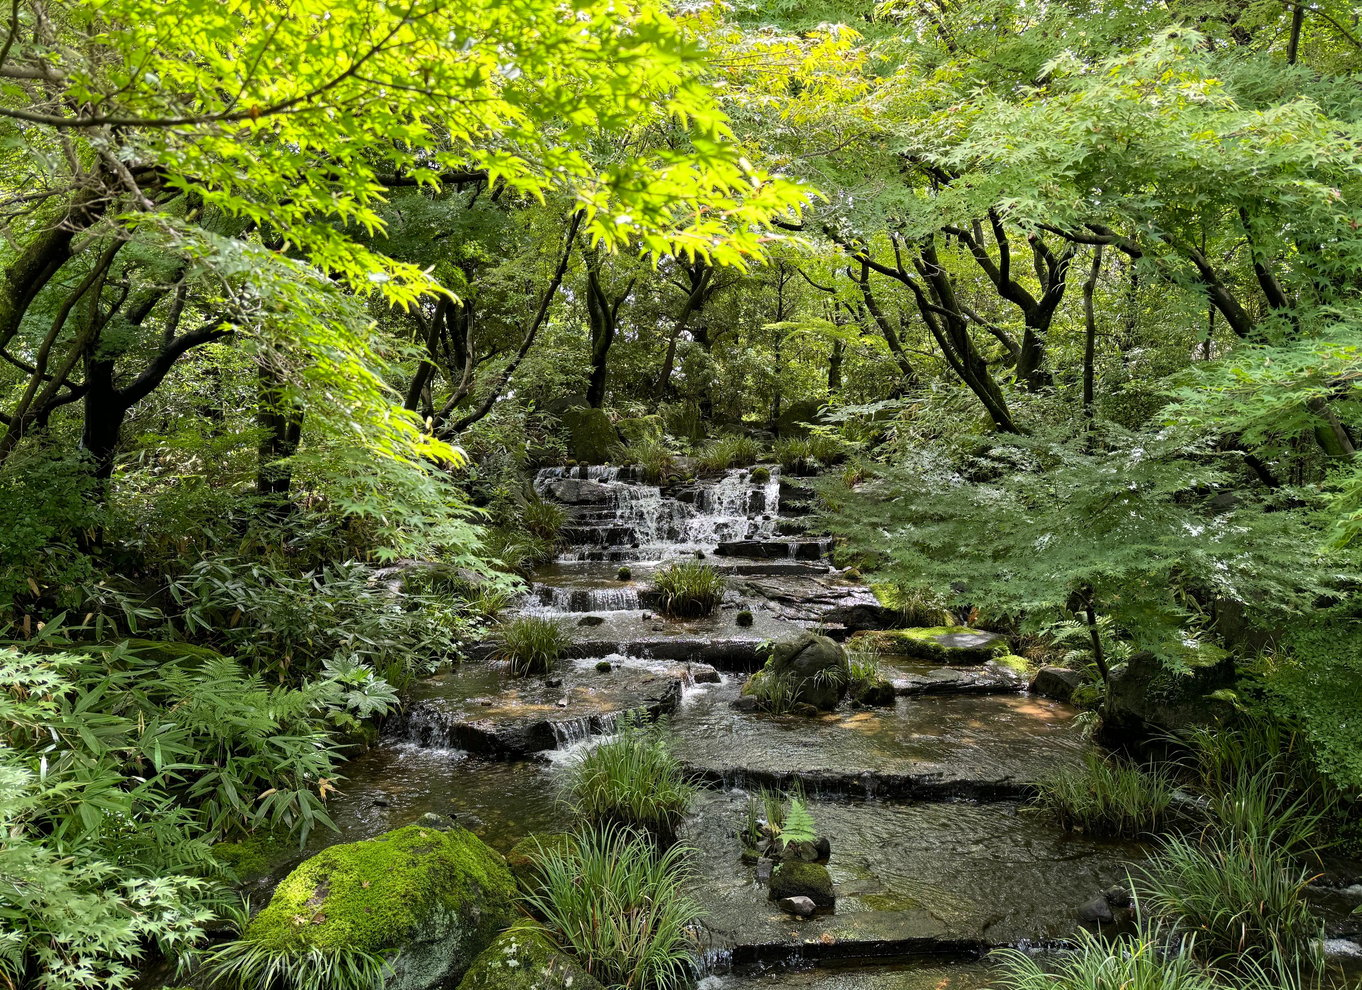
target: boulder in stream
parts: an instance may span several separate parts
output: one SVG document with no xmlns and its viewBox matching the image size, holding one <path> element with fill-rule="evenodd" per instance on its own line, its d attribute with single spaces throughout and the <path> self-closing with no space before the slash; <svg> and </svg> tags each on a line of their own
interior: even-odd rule
<svg viewBox="0 0 1362 990">
<path fill-rule="evenodd" d="M 304 861 L 280 883 L 266 907 L 248 923 L 241 940 L 271 955 L 297 961 L 298 965 L 324 965 L 315 958 L 355 951 L 391 955 L 382 990 L 428 990 L 454 984 L 494 939 L 517 919 L 515 882 L 502 857 L 467 830 L 429 815 L 420 822 L 363 841 L 333 846 Z"/>
<path fill-rule="evenodd" d="M 777 903 L 777 907 L 786 913 L 799 917 L 810 917 L 815 913 L 817 906 L 808 896 L 782 897 Z"/>
<path fill-rule="evenodd" d="M 826 866 L 797 859 L 780 861 L 772 871 L 768 888 L 769 899 L 779 901 L 785 898 L 808 897 L 818 908 L 833 908 L 835 904 L 832 879 Z"/>
<path fill-rule="evenodd" d="M 962 626 L 943 626 L 866 632 L 859 633 L 853 638 L 880 653 L 903 656 L 945 664 L 980 664 L 1009 653 L 1006 636 Z"/>
<path fill-rule="evenodd" d="M 755 698 L 766 707 L 783 711 L 799 711 L 801 706 L 807 706 L 817 712 L 833 711 L 848 689 L 849 669 L 846 653 L 840 645 L 828 637 L 806 632 L 774 643 L 764 667 L 750 678 L 743 688 L 743 694 Z"/>
<path fill-rule="evenodd" d="M 1063 667 L 1047 666 L 1039 670 L 1029 685 L 1029 692 L 1063 702 L 1069 702 L 1083 679 L 1080 673 Z"/>
<path fill-rule="evenodd" d="M 529 925 L 519 925 L 496 938 L 476 959 L 458 986 L 458 990 L 602 990 L 602 985 L 584 969 L 576 959 L 558 950 L 542 929 Z"/>
</svg>

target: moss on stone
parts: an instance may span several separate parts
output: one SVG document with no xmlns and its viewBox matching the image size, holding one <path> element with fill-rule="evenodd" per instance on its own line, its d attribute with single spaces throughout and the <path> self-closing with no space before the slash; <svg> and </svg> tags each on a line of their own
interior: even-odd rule
<svg viewBox="0 0 1362 990">
<path fill-rule="evenodd" d="M 516 843 L 506 856 L 506 863 L 521 890 L 528 894 L 538 890 L 542 882 L 542 873 L 539 864 L 544 853 L 552 851 L 566 852 L 574 846 L 575 838 L 569 833 L 533 833 Z"/>
<path fill-rule="evenodd" d="M 500 936 L 478 956 L 459 985 L 459 990 L 602 990 L 601 984 L 581 967 L 576 959 L 558 950 L 542 929 L 529 925 L 518 925 Z"/>
<path fill-rule="evenodd" d="M 244 882 L 264 876 L 273 868 L 282 864 L 297 854 L 297 845 L 285 831 L 261 831 L 236 841 L 220 842 L 213 846 L 213 854 L 220 864 L 227 869 L 238 882 Z"/>
<path fill-rule="evenodd" d="M 501 857 L 466 829 L 417 825 L 407 826 L 365 841 L 334 846 L 303 862 L 281 882 L 267 906 L 248 925 L 242 938 L 274 953 L 346 952 L 399 953 L 388 987 L 425 988 L 459 977 L 478 953 L 517 918 L 515 882 Z"/>
<path fill-rule="evenodd" d="M 1031 663 L 1024 657 L 1011 653 L 993 658 L 994 662 L 1007 669 L 1022 675 L 1029 676 L 1034 671 Z"/>
<path fill-rule="evenodd" d="M 769 882 L 768 899 L 777 900 L 787 897 L 807 896 L 819 907 L 834 907 L 835 900 L 831 875 L 826 867 L 820 864 L 798 860 L 787 860 L 777 864 L 773 870 Z"/>
<path fill-rule="evenodd" d="M 938 626 L 856 633 L 854 641 L 878 652 L 942 663 L 982 663 L 1011 653 L 1006 638 L 996 634 L 961 626 Z"/>
</svg>

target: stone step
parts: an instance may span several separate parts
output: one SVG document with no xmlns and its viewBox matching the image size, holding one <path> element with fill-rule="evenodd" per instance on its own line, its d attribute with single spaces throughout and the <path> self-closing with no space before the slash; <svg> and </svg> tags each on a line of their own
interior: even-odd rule
<svg viewBox="0 0 1362 990">
<path fill-rule="evenodd" d="M 715 554 L 719 556 L 755 559 L 794 560 L 819 560 L 832 549 L 830 541 L 811 539 L 799 539 L 748 540 L 723 542 L 716 545 Z"/>
</svg>

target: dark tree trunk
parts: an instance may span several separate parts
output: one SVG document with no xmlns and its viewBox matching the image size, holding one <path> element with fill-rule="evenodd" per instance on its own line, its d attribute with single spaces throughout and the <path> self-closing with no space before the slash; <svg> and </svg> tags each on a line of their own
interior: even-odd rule
<svg viewBox="0 0 1362 990">
<path fill-rule="evenodd" d="M 274 370 L 262 364 L 259 370 L 259 402 L 256 420 L 262 431 L 258 452 L 257 473 L 257 490 L 265 504 L 266 511 L 277 516 L 286 514 L 289 507 L 288 497 L 292 479 L 291 465 L 288 460 L 298 451 L 303 421 L 303 411 L 287 396 L 283 382 Z"/>
</svg>

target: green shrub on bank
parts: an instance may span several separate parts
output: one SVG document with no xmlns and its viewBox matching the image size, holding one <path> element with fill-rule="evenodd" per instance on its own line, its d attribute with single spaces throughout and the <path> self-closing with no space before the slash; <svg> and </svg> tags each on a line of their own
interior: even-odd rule
<svg viewBox="0 0 1362 990">
<path fill-rule="evenodd" d="M 1168 824 L 1174 793 L 1173 784 L 1165 773 L 1089 753 L 1082 768 L 1054 772 L 1038 782 L 1039 793 L 1034 804 L 1067 831 L 1080 830 L 1089 835 L 1136 838 L 1157 832 Z"/>
<path fill-rule="evenodd" d="M 815 433 L 805 437 L 790 437 L 777 440 L 773 449 L 774 457 L 783 469 L 796 473 L 810 473 L 845 461 L 851 452 L 840 438 L 827 433 Z"/>
<path fill-rule="evenodd" d="M 492 658 L 508 664 L 515 676 L 545 675 L 572 643 L 572 635 L 561 621 L 538 616 L 520 616 L 499 624 L 494 634 L 496 645 Z"/>
<path fill-rule="evenodd" d="M 664 735 L 657 725 L 641 725 L 626 717 L 615 736 L 590 749 L 570 770 L 567 789 L 568 799 L 575 815 L 600 827 L 617 825 L 650 833 L 664 843 L 672 842 L 694 798 L 695 791 L 680 762 L 671 753 Z"/>
<path fill-rule="evenodd" d="M 654 485 L 663 483 L 676 467 L 676 452 L 670 444 L 660 437 L 646 437 L 630 443 L 617 445 L 612 450 L 612 458 L 624 464 L 635 465 L 640 469 L 644 481 Z"/>
<path fill-rule="evenodd" d="M 574 844 L 545 849 L 539 863 L 540 888 L 527 898 L 531 910 L 544 921 L 548 936 L 559 950 L 573 954 L 588 972 L 607 987 L 629 990 L 681 990 L 692 985 L 697 971 L 693 933 L 701 909 L 685 892 L 691 877 L 684 861 L 688 851 L 676 845 L 660 851 L 650 839 L 621 827 L 582 831 Z"/>
<path fill-rule="evenodd" d="M 682 561 L 669 564 L 658 571 L 653 577 L 653 588 L 659 594 L 658 608 L 663 614 L 678 618 L 693 618 L 707 616 L 722 602 L 726 587 L 725 579 L 711 566 L 694 561 Z"/>
<path fill-rule="evenodd" d="M 715 438 L 705 445 L 696 455 L 698 467 L 704 471 L 722 471 L 730 468 L 751 466 L 761 457 L 762 449 L 756 438 L 741 434 L 735 434 Z"/>
</svg>

